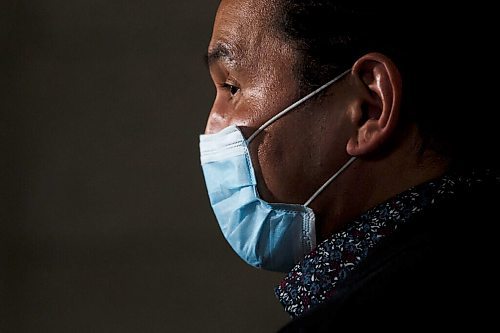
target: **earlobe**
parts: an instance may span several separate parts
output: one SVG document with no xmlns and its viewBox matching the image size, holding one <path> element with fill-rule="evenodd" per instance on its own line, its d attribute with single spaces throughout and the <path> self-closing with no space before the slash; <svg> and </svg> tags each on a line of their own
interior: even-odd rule
<svg viewBox="0 0 500 333">
<path fill-rule="evenodd" d="M 398 124 L 399 118 L 402 87 L 401 76 L 396 66 L 390 59 L 383 55 L 378 53 L 369 53 L 362 57 L 354 64 L 352 72 L 357 81 L 358 92 L 356 98 L 356 102 L 352 104 L 351 109 L 349 110 L 353 124 L 356 130 L 348 141 L 346 149 L 350 155 L 357 156 L 374 153 L 383 147 L 392 137 Z"/>
</svg>

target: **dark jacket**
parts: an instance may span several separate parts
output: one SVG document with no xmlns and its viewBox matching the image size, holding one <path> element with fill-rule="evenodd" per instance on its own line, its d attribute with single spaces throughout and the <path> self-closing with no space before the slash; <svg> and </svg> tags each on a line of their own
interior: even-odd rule
<svg viewBox="0 0 500 333">
<path fill-rule="evenodd" d="M 490 181 L 473 187 L 420 214 L 381 243 L 352 273 L 336 290 L 335 296 L 325 304 L 310 311 L 289 323 L 279 332 L 338 332 L 343 328 L 361 328 L 405 331 L 409 329 L 463 328 L 469 331 L 489 331 L 496 322 L 499 278 L 498 272 L 500 237 L 497 226 L 499 222 L 498 211 L 500 207 L 498 192 L 498 181 Z"/>
</svg>

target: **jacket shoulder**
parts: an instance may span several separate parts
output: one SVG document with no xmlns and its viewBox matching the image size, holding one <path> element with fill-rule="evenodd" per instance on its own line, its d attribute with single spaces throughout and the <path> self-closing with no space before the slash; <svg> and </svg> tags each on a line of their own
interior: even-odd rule
<svg viewBox="0 0 500 333">
<path fill-rule="evenodd" d="M 482 324 L 487 328 L 493 317 L 491 307 L 486 306 L 484 298 L 498 295 L 497 283 L 499 275 L 494 267 L 497 237 L 494 231 L 499 220 L 497 215 L 498 197 L 498 181 L 492 180 L 467 189 L 418 215 L 382 242 L 367 257 L 336 290 L 335 295 L 325 304 L 312 310 L 283 328 L 282 332 L 325 332 L 343 327 L 407 327 L 409 322 L 416 326 L 443 325 L 459 321 L 477 327 Z"/>
</svg>

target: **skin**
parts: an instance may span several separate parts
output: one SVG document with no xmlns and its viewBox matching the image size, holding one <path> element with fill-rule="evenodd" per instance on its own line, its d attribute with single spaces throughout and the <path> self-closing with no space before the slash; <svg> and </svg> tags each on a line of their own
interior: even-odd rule
<svg viewBox="0 0 500 333">
<path fill-rule="evenodd" d="M 302 204 L 353 155 L 358 159 L 330 185 L 310 206 L 315 211 L 317 235 L 320 241 L 341 229 L 350 221 L 376 205 L 413 186 L 442 175 L 448 166 L 448 160 L 430 151 L 418 153 L 421 140 L 416 125 L 400 122 L 400 108 L 403 84 L 398 69 L 390 59 L 379 53 L 369 53 L 358 59 L 353 65 L 351 73 L 327 89 L 320 98 L 314 98 L 274 123 L 252 141 L 250 148 L 260 196 L 268 202 L 297 203 Z M 217 94 L 207 122 L 206 134 L 215 133 L 230 125 L 239 125 L 247 139 L 261 125 L 301 97 L 297 75 L 294 69 L 300 66 L 299 54 L 292 43 L 286 40 L 270 26 L 276 5 L 274 1 L 244 0 L 222 0 L 218 10 L 208 51 L 209 70 L 217 90 Z"/>
</svg>

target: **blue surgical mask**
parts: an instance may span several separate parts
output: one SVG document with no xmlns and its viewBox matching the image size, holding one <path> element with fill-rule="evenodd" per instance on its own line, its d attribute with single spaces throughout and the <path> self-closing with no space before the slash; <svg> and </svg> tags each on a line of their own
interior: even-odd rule
<svg viewBox="0 0 500 333">
<path fill-rule="evenodd" d="M 249 145 L 254 138 L 272 123 L 331 85 L 350 71 L 350 69 L 279 113 L 259 128 L 253 135 L 246 139 L 238 127 L 232 125 L 215 134 L 200 135 L 200 158 L 211 205 L 224 236 L 236 253 L 250 265 L 272 271 L 287 272 L 316 246 L 315 215 L 309 205 L 329 184 L 355 160 L 354 156 L 338 171 L 303 205 L 279 203 L 269 203 L 260 198 L 257 189 L 257 183 L 249 149 Z"/>
</svg>

